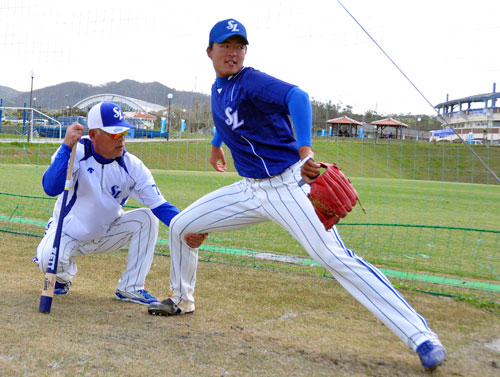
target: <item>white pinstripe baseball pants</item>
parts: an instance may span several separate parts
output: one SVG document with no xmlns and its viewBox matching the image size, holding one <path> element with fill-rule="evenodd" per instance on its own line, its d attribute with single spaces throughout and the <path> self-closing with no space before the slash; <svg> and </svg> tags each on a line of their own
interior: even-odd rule
<svg viewBox="0 0 500 377">
<path fill-rule="evenodd" d="M 101 254 L 114 252 L 129 244 L 127 265 L 118 282 L 117 289 L 129 292 L 144 289 L 145 280 L 152 263 L 158 233 L 159 221 L 149 208 L 140 208 L 126 212 L 112 223 L 106 235 L 99 239 L 81 242 L 62 232 L 61 238 L 57 274 L 57 279 L 62 282 L 71 281 L 77 272 L 77 266 L 74 260 L 75 257 L 91 254 Z M 52 249 L 57 225 L 52 223 L 37 248 L 37 257 L 40 270 L 45 274 Z"/>
<path fill-rule="evenodd" d="M 238 229 L 270 220 L 279 224 L 295 237 L 315 260 L 327 269 L 344 288 L 388 327 L 409 347 L 415 351 L 418 345 L 435 336 L 428 326 L 425 319 L 415 311 L 380 271 L 346 247 L 336 229 L 325 231 L 307 196 L 308 185 L 298 186 L 297 182 L 301 179 L 298 163 L 276 176 L 265 180 L 244 179 L 234 184 L 219 189 L 199 199 L 175 217 L 172 221 L 170 227 L 171 270 L 170 281 L 174 301 L 185 300 L 195 302 L 193 297 L 196 281 L 197 249 L 190 249 L 184 240 L 184 236 L 189 233 L 220 232 Z"/>
</svg>

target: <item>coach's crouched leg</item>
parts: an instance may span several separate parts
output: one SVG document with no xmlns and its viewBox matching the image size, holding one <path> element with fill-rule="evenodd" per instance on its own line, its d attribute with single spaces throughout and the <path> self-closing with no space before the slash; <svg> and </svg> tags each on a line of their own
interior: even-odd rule
<svg viewBox="0 0 500 377">
<path fill-rule="evenodd" d="M 113 238 L 115 242 L 110 242 L 115 247 L 128 239 L 130 240 L 127 264 L 126 270 L 122 274 L 117 286 L 116 298 L 125 301 L 130 301 L 146 305 L 159 300 L 155 297 L 150 295 L 144 288 L 146 277 L 150 270 L 154 255 L 154 251 L 158 235 L 159 221 L 150 209 L 144 208 L 129 211 L 122 215 L 120 219 L 116 221 L 109 233 L 108 237 Z"/>
</svg>

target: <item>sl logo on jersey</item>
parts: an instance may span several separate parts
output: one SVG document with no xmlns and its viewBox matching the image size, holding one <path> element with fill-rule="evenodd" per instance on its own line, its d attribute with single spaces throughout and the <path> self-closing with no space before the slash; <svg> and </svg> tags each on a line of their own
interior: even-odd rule
<svg viewBox="0 0 500 377">
<path fill-rule="evenodd" d="M 91 167 L 90 166 L 87 170 L 91 175 L 94 171 L 95 170 Z"/>
<path fill-rule="evenodd" d="M 121 193 L 121 190 L 119 190 L 119 186 L 117 185 L 115 185 L 111 187 L 111 194 L 114 198 L 118 198 Z"/>
<path fill-rule="evenodd" d="M 241 31 L 238 28 L 238 24 L 233 20 L 229 20 L 228 22 L 228 26 L 226 28 L 232 31 L 232 32 L 236 32 Z"/>
<path fill-rule="evenodd" d="M 233 112 L 231 107 L 227 107 L 225 110 L 226 119 L 225 121 L 227 125 L 232 126 L 232 130 L 236 129 L 244 124 L 243 120 L 240 122 L 238 118 L 238 112 L 237 110 Z"/>
<path fill-rule="evenodd" d="M 115 118 L 119 118 L 121 120 L 123 119 L 123 115 L 119 107 L 115 107 L 114 106 L 113 111 L 115 114 L 114 116 Z"/>
</svg>

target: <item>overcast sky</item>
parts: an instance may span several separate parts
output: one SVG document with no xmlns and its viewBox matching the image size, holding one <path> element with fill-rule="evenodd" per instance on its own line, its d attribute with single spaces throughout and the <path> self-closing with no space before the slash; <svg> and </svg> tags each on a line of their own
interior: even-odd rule
<svg viewBox="0 0 500 377">
<path fill-rule="evenodd" d="M 213 68 L 205 53 L 209 31 L 215 22 L 227 18 L 235 18 L 246 26 L 250 43 L 245 64 L 297 85 L 317 100 L 352 106 L 356 113 L 374 110 L 381 114 L 398 113 L 433 114 L 433 110 L 341 6 L 337 0 L 240 0 L 91 0 L 81 1 L 59 0 L 0 0 L 0 85 L 29 92 L 31 81 L 30 71 L 34 72 L 34 90 L 71 80 L 96 85 L 128 79 L 144 82 L 156 81 L 178 90 L 197 91 L 208 94 L 214 78 Z M 399 66 L 433 105 L 445 101 L 447 93 L 453 99 L 492 91 L 493 83 L 497 82 L 500 91 L 500 0 L 339 0 Z"/>
</svg>

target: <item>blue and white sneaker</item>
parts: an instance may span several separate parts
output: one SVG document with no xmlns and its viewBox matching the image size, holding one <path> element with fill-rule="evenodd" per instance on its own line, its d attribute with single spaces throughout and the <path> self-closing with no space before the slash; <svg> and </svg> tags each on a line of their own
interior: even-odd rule
<svg viewBox="0 0 500 377">
<path fill-rule="evenodd" d="M 418 354 L 421 362 L 423 366 L 426 371 L 432 371 L 442 364 L 444 362 L 446 355 L 446 350 L 442 345 L 437 338 L 436 339 L 428 340 L 418 346 L 416 351 Z"/>
<path fill-rule="evenodd" d="M 58 281 L 56 281 L 54 291 L 54 295 L 64 295 L 68 293 L 70 288 L 71 282 L 61 283 Z"/>
<path fill-rule="evenodd" d="M 151 295 L 145 290 L 143 289 L 131 292 L 125 292 L 117 289 L 115 293 L 115 298 L 122 301 L 126 301 L 135 303 L 143 305 L 148 305 L 155 302 L 159 302 L 158 298 Z"/>
</svg>

